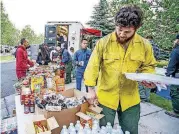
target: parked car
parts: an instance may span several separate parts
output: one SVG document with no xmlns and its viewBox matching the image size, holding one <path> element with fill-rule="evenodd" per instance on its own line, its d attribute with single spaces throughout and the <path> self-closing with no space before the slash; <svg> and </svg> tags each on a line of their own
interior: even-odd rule
<svg viewBox="0 0 179 134">
<path fill-rule="evenodd" d="M 16 50 L 18 46 L 13 46 L 15 47 L 11 50 L 11 54 L 15 56 Z"/>
<path fill-rule="evenodd" d="M 10 46 L 6 45 L 2 45 L 1 48 L 1 53 L 9 53 L 11 48 Z"/>
</svg>

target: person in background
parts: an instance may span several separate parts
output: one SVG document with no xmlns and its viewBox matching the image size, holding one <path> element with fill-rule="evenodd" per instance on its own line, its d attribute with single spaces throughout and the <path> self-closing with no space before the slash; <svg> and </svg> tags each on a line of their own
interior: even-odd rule
<svg viewBox="0 0 179 134">
<path fill-rule="evenodd" d="M 82 79 L 83 81 L 84 76 L 84 72 L 85 70 L 91 55 L 91 50 L 87 48 L 88 46 L 88 40 L 86 39 L 82 39 L 81 45 L 81 49 L 75 52 L 74 57 L 74 62 L 76 66 L 76 88 L 81 91 Z M 87 86 L 86 89 L 87 91 Z"/>
<path fill-rule="evenodd" d="M 40 65 L 49 65 L 47 64 L 51 61 L 50 60 L 49 54 L 47 48 L 43 45 L 42 45 L 39 50 L 39 51 L 36 62 Z"/>
<path fill-rule="evenodd" d="M 22 38 L 20 42 L 21 44 L 22 45 L 18 46 L 16 53 L 16 73 L 18 80 L 22 79 L 22 78 L 26 77 L 26 72 L 29 68 L 34 66 L 34 62 L 28 59 L 28 56 L 26 48 L 28 48 L 29 44 L 27 39 L 26 38 Z"/>
<path fill-rule="evenodd" d="M 154 37 L 150 35 L 146 37 L 147 41 L 148 39 L 151 44 L 153 49 L 155 59 L 158 61 L 160 57 L 160 50 L 158 45 L 154 42 L 153 38 Z"/>
<path fill-rule="evenodd" d="M 71 77 L 72 63 L 72 59 L 70 54 L 67 49 L 67 44 L 64 44 L 64 48 L 62 48 L 62 63 L 66 64 L 65 65 L 65 74 L 66 72 L 65 84 L 68 84 L 72 82 Z"/>
<path fill-rule="evenodd" d="M 107 122 L 110 122 L 113 126 L 117 111 L 119 123 L 123 131 L 123 132 L 128 131 L 132 134 L 138 134 L 138 125 L 140 117 L 140 98 L 138 86 L 138 82 L 130 80 L 126 78 L 125 73 L 136 73 L 139 69 L 139 73 L 155 73 L 155 69 L 156 61 L 153 54 L 153 50 L 151 45 L 148 41 L 137 34 L 137 30 L 139 29 L 142 24 L 143 16 L 143 12 L 138 6 L 134 5 L 126 5 L 119 10 L 116 15 L 115 20 L 115 31 L 100 39 L 97 43 L 93 51 L 85 71 L 84 77 L 85 83 L 88 87 L 88 102 L 93 105 L 96 99 L 99 101 L 99 106 L 104 109 L 101 113 L 105 115 L 100 121 L 100 126 L 106 126 Z M 153 83 L 144 81 L 140 83 L 148 88 L 154 88 L 156 85 Z M 97 83 L 97 92 L 96 94 L 95 87 Z"/>
<path fill-rule="evenodd" d="M 50 59 L 51 61 L 56 63 L 59 62 L 60 62 L 61 49 L 60 46 L 56 46 L 50 53 Z"/>
<path fill-rule="evenodd" d="M 60 43 L 58 44 L 62 44 L 64 42 L 64 38 L 62 33 L 58 34 L 57 35 L 57 41 Z"/>
<path fill-rule="evenodd" d="M 171 53 L 170 58 L 166 72 L 166 76 L 171 77 L 178 78 L 179 80 L 179 33 L 176 37 L 176 41 L 175 39 L 173 49 Z M 173 111 L 166 111 L 165 113 L 169 115 L 174 117 L 179 118 L 179 86 L 177 85 L 171 85 L 170 88 L 170 93 L 173 109 Z"/>
<path fill-rule="evenodd" d="M 157 92 L 157 87 L 156 87 L 153 89 L 147 88 L 143 86 L 139 83 L 139 88 L 140 98 L 142 102 L 149 102 L 150 100 L 150 92 Z M 156 60 L 159 60 L 160 56 L 160 50 L 157 44 L 154 42 L 153 38 L 154 37 L 150 35 L 145 38 L 150 42 L 151 46 L 152 45 L 154 56 Z"/>
<path fill-rule="evenodd" d="M 72 46 L 70 49 L 72 60 L 72 68 L 73 66 L 72 71 L 72 78 L 75 79 L 75 68 L 74 55 L 74 48 Z"/>
</svg>

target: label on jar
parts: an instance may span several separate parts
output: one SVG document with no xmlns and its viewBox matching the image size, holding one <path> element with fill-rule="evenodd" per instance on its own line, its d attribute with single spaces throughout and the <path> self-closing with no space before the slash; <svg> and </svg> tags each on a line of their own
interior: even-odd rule
<svg viewBox="0 0 179 134">
<path fill-rule="evenodd" d="M 33 105 L 34 106 L 30 106 L 30 112 L 33 113 L 35 112 L 35 106 Z"/>
<path fill-rule="evenodd" d="M 27 114 L 29 113 L 29 107 L 24 105 L 24 113 Z"/>
</svg>

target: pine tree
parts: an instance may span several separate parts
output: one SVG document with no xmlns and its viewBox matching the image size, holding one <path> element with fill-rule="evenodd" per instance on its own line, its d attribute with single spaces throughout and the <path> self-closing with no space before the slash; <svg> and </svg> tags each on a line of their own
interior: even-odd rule
<svg viewBox="0 0 179 134">
<path fill-rule="evenodd" d="M 108 34 L 114 30 L 114 26 L 113 19 L 109 13 L 110 13 L 109 10 L 109 6 L 107 1 L 105 0 L 100 0 L 98 4 L 94 6 L 93 16 L 92 14 L 91 19 L 93 20 L 90 20 L 87 24 L 91 26 L 89 27 L 95 28 L 102 31 L 103 35 L 104 36 Z"/>
</svg>

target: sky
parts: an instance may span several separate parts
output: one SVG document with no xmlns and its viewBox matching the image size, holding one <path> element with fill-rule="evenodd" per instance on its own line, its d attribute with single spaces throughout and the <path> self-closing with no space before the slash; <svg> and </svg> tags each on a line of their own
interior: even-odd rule
<svg viewBox="0 0 179 134">
<path fill-rule="evenodd" d="M 44 27 L 48 20 L 49 21 L 77 21 L 81 22 L 86 27 L 85 23 L 89 20 L 90 20 L 90 16 L 92 15 L 93 10 L 93 6 L 98 3 L 99 0 L 2 0 L 4 4 L 5 9 L 8 14 L 11 21 L 18 29 L 22 30 L 22 28 L 26 25 L 31 25 L 32 28 L 37 34 L 44 33 Z"/>
</svg>

